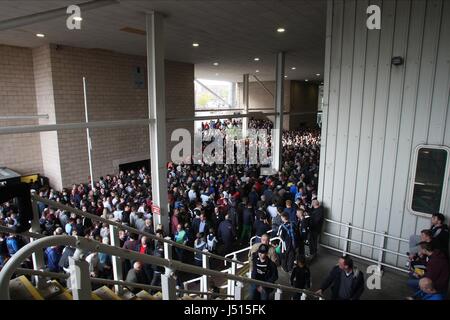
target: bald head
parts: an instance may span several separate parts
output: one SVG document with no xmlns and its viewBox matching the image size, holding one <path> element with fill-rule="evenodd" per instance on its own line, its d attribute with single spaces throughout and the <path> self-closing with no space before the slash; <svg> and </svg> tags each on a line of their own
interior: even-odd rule
<svg viewBox="0 0 450 320">
<path fill-rule="evenodd" d="M 421 290 L 422 291 L 426 293 L 435 293 L 436 291 L 433 286 L 433 283 L 431 279 L 429 278 L 421 278 L 419 282 L 419 286 Z"/>
<path fill-rule="evenodd" d="M 136 261 L 133 266 L 134 269 L 138 271 L 140 271 L 142 268 L 142 264 L 140 263 L 142 262 Z"/>
<path fill-rule="evenodd" d="M 262 235 L 261 238 L 261 243 L 264 244 L 268 245 L 269 243 L 269 235 L 266 233 Z"/>
</svg>

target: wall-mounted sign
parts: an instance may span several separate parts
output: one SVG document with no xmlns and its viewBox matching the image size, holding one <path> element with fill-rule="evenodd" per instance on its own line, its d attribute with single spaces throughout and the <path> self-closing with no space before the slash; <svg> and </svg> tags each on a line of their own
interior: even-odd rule
<svg viewBox="0 0 450 320">
<path fill-rule="evenodd" d="M 139 66 L 135 66 L 133 69 L 133 75 L 134 87 L 138 89 L 145 89 L 145 75 L 144 70 L 143 68 Z"/>
</svg>

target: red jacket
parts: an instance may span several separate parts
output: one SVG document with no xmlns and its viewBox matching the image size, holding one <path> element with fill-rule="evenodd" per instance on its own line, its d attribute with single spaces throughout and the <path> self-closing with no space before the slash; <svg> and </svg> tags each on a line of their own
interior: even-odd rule
<svg viewBox="0 0 450 320">
<path fill-rule="evenodd" d="M 431 279 L 435 288 L 439 292 L 444 292 L 446 293 L 448 289 L 450 268 L 449 263 L 448 257 L 441 251 L 438 250 L 433 252 L 433 253 L 429 258 L 426 271 L 425 276 L 426 277 Z"/>
</svg>

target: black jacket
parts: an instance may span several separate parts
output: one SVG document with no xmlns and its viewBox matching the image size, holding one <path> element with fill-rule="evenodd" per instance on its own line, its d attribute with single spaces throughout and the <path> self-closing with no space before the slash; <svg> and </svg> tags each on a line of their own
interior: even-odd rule
<svg viewBox="0 0 450 320">
<path fill-rule="evenodd" d="M 218 239 L 224 243 L 230 245 L 233 241 L 235 236 L 235 232 L 233 228 L 232 224 L 230 220 L 225 220 L 220 223 L 218 230 Z"/>
<path fill-rule="evenodd" d="M 322 206 L 318 206 L 320 207 L 313 209 L 310 216 L 310 229 L 312 232 L 319 233 L 321 232 L 322 227 L 324 220 L 324 210 Z"/>
<path fill-rule="evenodd" d="M 448 254 L 449 248 L 449 231 L 448 226 L 444 224 L 444 225 L 437 227 L 432 227 L 431 230 L 433 239 L 432 243 L 435 248 L 440 250 L 445 253 Z"/>
<path fill-rule="evenodd" d="M 253 225 L 253 228 L 255 232 L 255 235 L 261 237 L 262 235 L 270 230 L 271 230 L 271 226 L 267 224 L 260 220 L 256 220 Z"/>
<path fill-rule="evenodd" d="M 272 260 L 267 257 L 265 262 L 263 263 L 266 264 L 267 262 L 267 268 L 265 273 L 263 274 L 257 271 L 259 271 L 258 265 L 261 264 L 258 254 L 253 255 L 253 265 L 254 267 L 252 269 L 251 278 L 254 279 L 263 281 L 273 283 L 277 280 L 278 280 L 278 270 L 276 265 Z"/>
<path fill-rule="evenodd" d="M 325 279 L 320 288 L 323 291 L 327 289 L 331 284 L 332 298 L 333 300 L 337 300 L 339 298 L 339 294 L 341 274 L 344 271 L 339 268 L 339 266 L 334 266 L 327 278 Z M 362 294 L 364 290 L 365 283 L 364 282 L 364 274 L 355 267 L 353 271 L 352 296 L 351 296 L 350 300 L 358 300 Z"/>
<path fill-rule="evenodd" d="M 310 271 L 308 267 L 303 267 L 295 266 L 293 270 L 290 279 L 290 283 L 296 288 L 302 289 L 306 289 L 310 288 L 310 282 L 311 284 L 310 277 Z"/>
</svg>

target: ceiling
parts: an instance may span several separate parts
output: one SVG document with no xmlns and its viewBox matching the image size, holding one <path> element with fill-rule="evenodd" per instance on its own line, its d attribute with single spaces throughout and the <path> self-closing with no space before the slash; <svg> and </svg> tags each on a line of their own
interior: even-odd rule
<svg viewBox="0 0 450 320">
<path fill-rule="evenodd" d="M 326 9 L 326 0 L 278 0 L 240 1 L 236 0 L 220 1 L 213 0 L 193 1 L 180 1 L 121 0 L 118 4 L 83 12 L 82 30 L 72 30 L 66 28 L 66 16 L 17 28 L 0 32 L 0 44 L 30 47 L 36 47 L 49 43 L 90 48 L 100 48 L 129 54 L 146 55 L 145 36 L 119 30 L 125 27 L 145 30 L 145 12 L 153 10 L 162 12 L 166 15 L 164 27 L 165 51 L 166 59 L 194 63 L 197 78 L 237 81 L 241 81 L 244 73 L 256 74 L 261 80 L 274 80 L 276 52 L 286 51 L 286 73 L 289 80 L 321 80 L 324 67 Z M 84 0 L 1 0 L 0 5 L 0 21 L 85 2 Z M 287 30 L 283 33 L 275 32 L 279 26 Z M 37 38 L 35 33 L 44 33 L 46 38 Z M 193 42 L 199 43 L 199 47 L 192 47 Z M 255 57 L 261 58 L 258 62 L 253 61 Z M 219 66 L 214 66 L 213 62 L 218 62 Z"/>
</svg>

